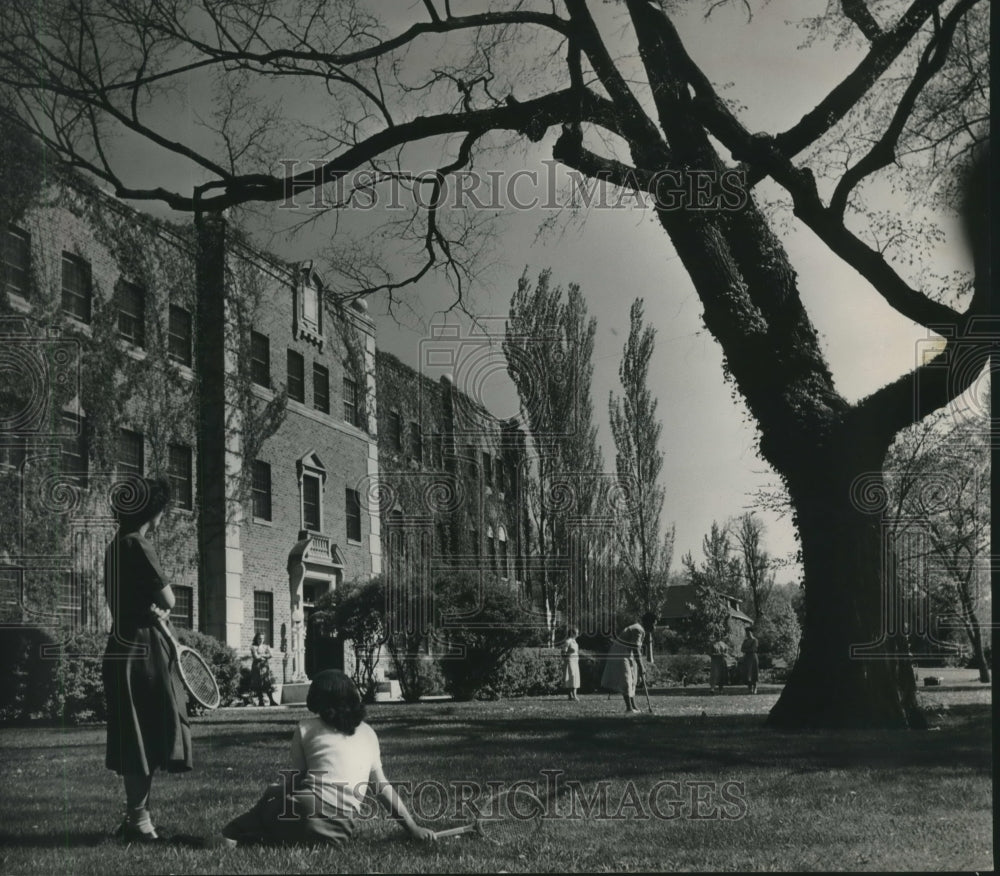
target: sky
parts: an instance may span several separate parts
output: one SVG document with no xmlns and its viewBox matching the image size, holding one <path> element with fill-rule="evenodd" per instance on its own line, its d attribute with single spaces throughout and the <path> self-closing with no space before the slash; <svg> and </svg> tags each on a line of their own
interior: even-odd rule
<svg viewBox="0 0 1000 876">
<path fill-rule="evenodd" d="M 702 325 L 700 303 L 665 234 L 649 212 L 629 207 L 589 211 L 584 221 L 563 225 L 559 232 L 536 239 L 540 224 L 552 216 L 542 210 L 503 210 L 496 265 L 472 291 L 466 305 L 498 335 L 519 276 L 550 268 L 557 285 L 579 284 L 598 326 L 594 354 L 594 410 L 607 469 L 614 470 L 614 450 L 608 425 L 608 392 L 619 389 L 617 373 L 633 298 L 643 297 L 647 319 L 658 332 L 649 376 L 662 419 L 663 485 L 667 491 L 662 524 L 676 526 L 675 572 L 685 551 L 699 555 L 701 539 L 715 521 L 757 509 L 766 524 L 765 546 L 778 558 L 792 555 L 797 547 L 790 517 L 757 505 L 757 493 L 778 489 L 778 479 L 755 451 L 755 429 L 743 404 L 723 378 L 722 351 Z M 702 16 L 703 4 L 689 4 L 676 21 L 690 53 L 730 99 L 744 106 L 740 116 L 750 130 L 780 131 L 795 123 L 860 59 L 859 47 L 821 45 L 798 51 L 806 32 L 790 24 L 824 12 L 827 0 L 773 0 L 755 6 L 749 22 L 741 2 L 718 7 L 707 22 Z M 852 402 L 912 368 L 928 333 L 893 312 L 855 272 L 834 257 L 804 229 L 792 227 L 783 238 L 798 276 L 801 294 L 819 334 L 840 392 Z M 410 309 L 389 315 L 384 296 L 369 300 L 379 346 L 434 377 L 448 369 L 428 367 L 420 358 L 436 326 L 457 325 L 466 352 L 488 343 L 458 311 L 444 312 L 454 301 L 454 291 L 438 276 L 414 286 L 405 296 Z M 183 186 L 198 175 L 175 160 L 153 159 L 147 146 L 131 144 L 119 152 L 126 174 L 162 174 L 164 181 Z M 287 259 L 318 257 L 330 237 L 331 229 L 317 227 L 289 237 L 267 238 L 270 250 Z M 479 399 L 499 417 L 516 414 L 516 398 L 501 368 L 493 368 Z M 541 143 L 508 154 L 488 166 L 511 173 L 523 167 L 543 168 L 557 131 L 551 131 Z M 200 97 L 193 83 L 183 109 L 169 118 L 170 131 L 196 139 Z M 592 5 L 616 51 L 630 51 L 609 17 L 620 11 L 613 3 Z M 934 254 L 941 272 L 964 265 L 964 254 L 946 241 Z M 341 228 L 364 228 L 377 217 L 368 213 L 342 216 Z M 386 14 L 400 23 L 422 4 L 399 3 Z M 273 232 L 297 217 L 274 211 L 265 224 Z M 898 196 L 884 195 L 887 205 L 906 214 L 910 207 Z M 305 98 L 289 93 L 281 98 L 291 105 Z M 778 189 L 760 185 L 761 194 L 773 198 Z M 409 59 L 415 63 L 428 60 L 417 49 Z M 781 574 L 792 581 L 798 572 L 793 566 Z M 491 348 L 501 364 L 498 336 Z M 322 123 L 322 106 L 315 112 L 317 125 Z M 303 148 L 301 158 L 315 158 Z"/>
</svg>

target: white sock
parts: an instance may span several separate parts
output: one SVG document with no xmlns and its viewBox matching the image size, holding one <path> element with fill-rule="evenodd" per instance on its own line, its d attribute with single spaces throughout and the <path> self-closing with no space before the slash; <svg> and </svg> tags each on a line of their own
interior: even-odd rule
<svg viewBox="0 0 1000 876">
<path fill-rule="evenodd" d="M 143 833 L 155 833 L 155 829 L 152 823 L 149 811 L 144 807 L 140 809 L 129 809 L 127 815 L 127 823 L 132 827 L 136 828 Z"/>
</svg>

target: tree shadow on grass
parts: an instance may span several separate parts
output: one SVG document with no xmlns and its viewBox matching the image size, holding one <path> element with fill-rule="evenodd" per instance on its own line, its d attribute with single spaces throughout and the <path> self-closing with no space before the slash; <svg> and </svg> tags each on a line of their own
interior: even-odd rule
<svg viewBox="0 0 1000 876">
<path fill-rule="evenodd" d="M 57 831 L 50 834 L 12 834 L 0 831 L 0 848 L 53 848 L 96 847 L 104 845 L 116 845 L 126 847 L 123 843 L 107 831 Z M 196 848 L 205 848 L 205 837 L 192 834 L 172 834 L 164 840 L 163 847 L 170 846 Z"/>
<path fill-rule="evenodd" d="M 461 722 L 424 722 L 419 729 L 421 741 L 414 741 L 401 721 L 378 729 L 387 753 L 397 749 L 400 756 L 432 763 L 443 756 L 442 745 L 434 740 L 435 729 L 449 737 L 450 759 L 460 759 L 463 747 L 474 754 L 486 744 L 491 762 L 532 761 L 598 765 L 598 772 L 627 778 L 655 775 L 667 768 L 674 772 L 717 771 L 723 769 L 783 768 L 803 767 L 811 771 L 872 768 L 881 770 L 945 768 L 989 772 L 991 768 L 990 739 L 990 706 L 955 706 L 937 731 L 902 731 L 872 730 L 783 732 L 764 727 L 764 716 L 686 716 L 582 717 L 574 720 L 527 717 L 475 718 L 470 712 L 461 716 Z"/>
</svg>

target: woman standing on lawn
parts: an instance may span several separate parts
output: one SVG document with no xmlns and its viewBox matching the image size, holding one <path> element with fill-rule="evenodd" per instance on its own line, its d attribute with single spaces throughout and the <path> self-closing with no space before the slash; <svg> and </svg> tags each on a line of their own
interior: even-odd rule
<svg viewBox="0 0 1000 876">
<path fill-rule="evenodd" d="M 728 646 L 724 639 L 718 639 L 712 646 L 710 657 L 710 690 L 722 693 L 728 674 Z"/>
<path fill-rule="evenodd" d="M 758 651 L 759 641 L 754 635 L 752 627 L 748 627 L 742 646 L 745 679 L 750 693 L 755 694 L 757 690 L 759 667 Z"/>
<path fill-rule="evenodd" d="M 640 712 L 635 703 L 636 685 L 644 681 L 644 667 L 641 655 L 641 649 L 646 633 L 652 633 L 655 623 L 655 615 L 647 613 L 637 622 L 625 628 L 612 642 L 607 655 L 601 683 L 602 688 L 622 693 L 626 707 L 625 712 L 630 715 Z"/>
<path fill-rule="evenodd" d="M 275 685 L 270 668 L 271 651 L 269 646 L 263 642 L 262 634 L 258 632 L 254 636 L 250 650 L 252 662 L 250 673 L 250 683 L 251 691 L 257 695 L 259 705 L 264 707 L 264 695 L 266 691 L 271 706 L 277 706 L 273 696 Z"/>
<path fill-rule="evenodd" d="M 577 690 L 580 684 L 579 653 L 580 649 L 576 638 L 580 633 L 577 627 L 569 627 L 568 636 L 563 646 L 562 652 L 564 664 L 563 687 L 568 690 L 568 699 L 572 701 L 578 701 Z"/>
<path fill-rule="evenodd" d="M 192 769 L 191 733 L 186 714 L 186 693 L 176 673 L 171 670 L 171 648 L 156 622 L 157 617 L 167 623 L 176 599 L 161 569 L 154 547 L 146 537 L 159 526 L 170 498 L 166 482 L 143 479 L 137 486 L 135 501 L 120 501 L 116 512 L 120 528 L 105 555 L 105 592 L 113 621 L 102 668 L 108 715 L 106 766 L 124 777 L 127 815 L 115 834 L 126 842 L 155 842 L 162 839 L 153 826 L 148 807 L 153 773 L 158 769 L 179 772 Z"/>
</svg>

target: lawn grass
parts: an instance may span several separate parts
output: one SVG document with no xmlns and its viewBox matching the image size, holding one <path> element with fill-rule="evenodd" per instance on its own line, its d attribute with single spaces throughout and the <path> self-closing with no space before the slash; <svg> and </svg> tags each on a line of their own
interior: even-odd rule
<svg viewBox="0 0 1000 876">
<path fill-rule="evenodd" d="M 561 781 L 577 780 L 589 794 L 601 780 L 609 780 L 609 816 L 619 809 L 630 781 L 638 792 L 639 808 L 622 807 L 621 819 L 568 817 L 570 797 L 557 797 L 558 813 L 535 838 L 518 846 L 492 846 L 469 836 L 422 847 L 409 841 L 401 828 L 383 818 L 362 821 L 356 840 L 346 849 L 245 848 L 210 850 L 194 847 L 193 838 L 211 832 L 252 803 L 279 768 L 286 767 L 292 726 L 307 712 L 296 708 L 223 710 L 194 721 L 196 770 L 183 776 L 158 776 L 153 787 L 153 818 L 180 841 L 165 848 L 122 847 L 107 836 L 120 817 L 123 797 L 119 779 L 103 768 L 104 727 L 0 729 L 0 872 L 14 874 L 422 872 L 709 870 L 890 870 L 993 869 L 990 689 L 940 689 L 927 696 L 935 728 L 927 732 L 780 733 L 763 728 L 763 719 L 778 694 L 773 688 L 753 697 L 735 689 L 719 697 L 688 689 L 653 692 L 654 714 L 625 718 L 617 700 L 594 694 L 574 704 L 557 697 L 490 703 L 379 704 L 369 709 L 369 720 L 380 735 L 387 775 L 395 782 L 544 780 L 540 770 L 563 770 Z M 672 819 L 649 817 L 648 792 L 661 780 L 678 781 L 682 798 L 690 793 L 689 782 L 742 783 L 745 818 L 693 818 L 689 803 Z M 702 804 L 697 814 L 742 815 L 741 806 Z M 662 815 L 667 813 L 670 792 L 660 798 Z M 452 826 L 456 819 L 444 817 L 432 826 Z"/>
</svg>

